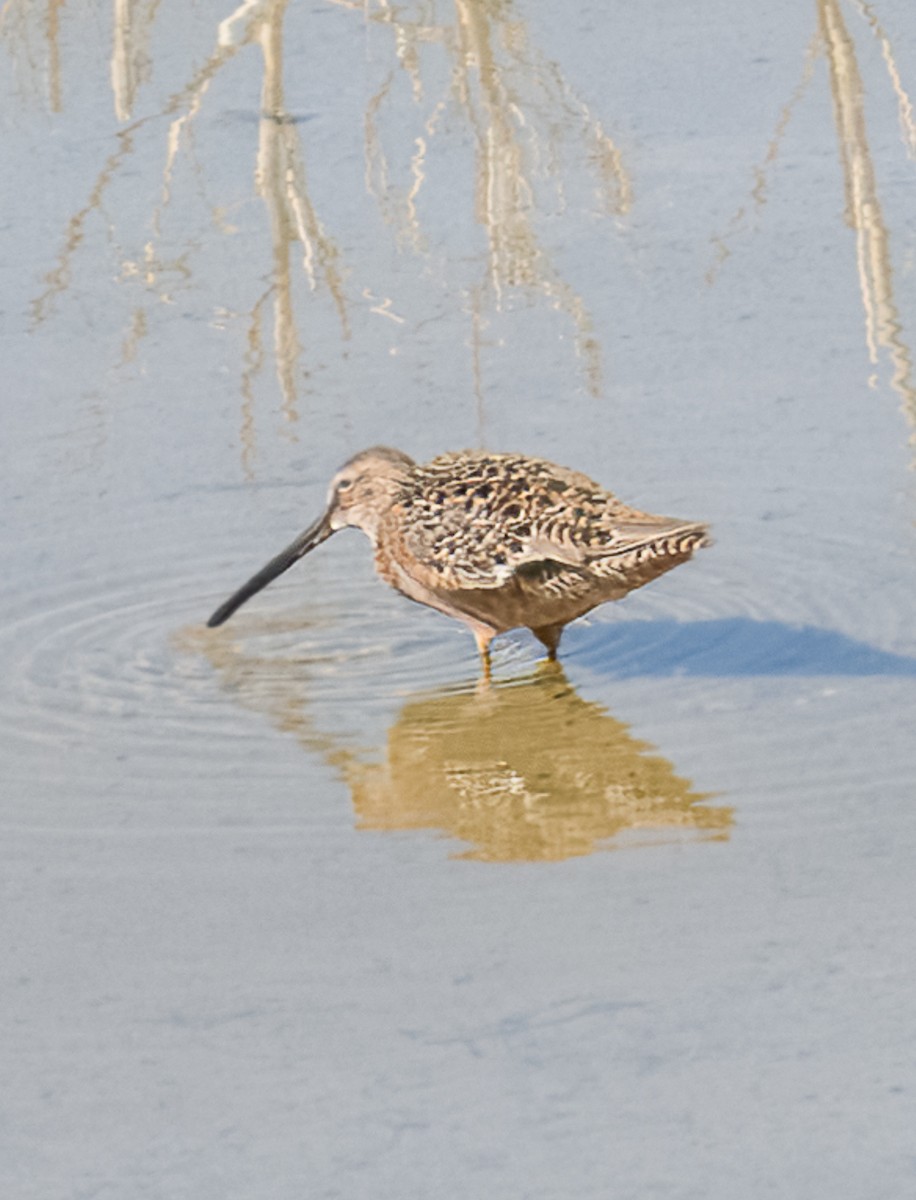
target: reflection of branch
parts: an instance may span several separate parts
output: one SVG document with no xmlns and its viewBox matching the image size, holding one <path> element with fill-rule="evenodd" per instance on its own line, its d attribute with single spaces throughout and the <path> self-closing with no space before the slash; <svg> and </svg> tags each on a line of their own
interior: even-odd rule
<svg viewBox="0 0 916 1200">
<path fill-rule="evenodd" d="M 291 258 L 292 244 L 297 241 L 303 246 L 303 267 L 312 291 L 322 282 L 334 302 L 345 340 L 350 333 L 338 248 L 325 232 L 309 195 L 302 152 L 294 120 L 285 108 L 283 77 L 283 25 L 289 0 L 245 0 L 219 27 L 219 47 L 187 93 L 187 109 L 170 125 L 161 204 L 153 224 L 158 228 L 160 211 L 169 203 L 173 170 L 183 141 L 188 135 L 214 73 L 241 47 L 257 41 L 264 60 L 258 152 L 255 181 L 269 213 L 274 263 L 273 275 L 274 349 L 284 417 L 289 424 L 297 421 L 297 365 L 302 348 L 296 325 Z M 260 297 L 252 311 L 249 344 L 241 385 L 246 415 L 243 419 L 243 463 L 250 472 L 255 453 L 252 409 L 254 376 L 263 364 L 261 307 L 266 297 Z"/>
<path fill-rule="evenodd" d="M 75 214 L 68 223 L 66 239 L 56 267 L 45 277 L 49 287 L 32 302 L 33 319 L 36 324 L 44 321 L 52 309 L 55 299 L 68 288 L 70 283 L 72 258 L 84 239 L 86 221 L 92 213 L 101 211 L 105 193 L 133 151 L 137 132 L 157 117 L 151 115 L 141 118 L 115 134 L 120 147 L 109 157 L 96 180 L 85 206 Z M 187 103 L 194 108 L 219 68 L 235 54 L 238 46 L 219 47 L 185 86 L 172 96 L 160 116 L 171 116 Z M 166 189 L 173 155 L 171 148 L 165 171 Z M 158 220 L 158 211 L 154 220 L 154 229 Z"/>
<path fill-rule="evenodd" d="M 159 0 L 150 0 L 145 4 L 140 4 L 135 0 L 114 0 L 114 33 L 111 66 L 111 78 L 116 114 L 119 120 L 125 121 L 131 118 L 138 87 L 149 80 L 151 73 L 151 65 L 147 45 L 150 33 L 159 4 Z"/>
<path fill-rule="evenodd" d="M 488 235 L 487 281 L 475 304 L 480 322 L 479 302 L 488 292 L 497 311 L 513 289 L 539 293 L 574 322 L 578 355 L 585 363 L 588 388 L 594 394 L 601 392 L 601 351 L 582 297 L 557 273 L 535 230 L 535 175 L 551 177 L 562 199 L 560 140 L 573 126 L 584 148 L 583 160 L 598 179 L 598 202 L 605 214 L 624 215 L 632 204 L 632 188 L 616 145 L 566 83 L 557 66 L 530 52 L 523 22 L 514 16 L 511 0 L 495 5 L 486 0 L 455 0 L 455 25 L 409 20 L 402 11 L 386 5 L 371 10 L 369 18 L 394 30 L 398 63 L 409 73 L 414 103 L 424 98 L 419 71 L 421 48 L 427 45 L 443 46 L 453 59 L 449 99 L 462 111 L 474 133 L 477 158 L 475 216 Z M 425 248 L 417 213 L 417 200 L 429 174 L 426 161 L 430 140 L 439 133 L 447 101 L 441 98 L 423 122 L 423 136 L 415 137 L 409 191 L 393 188 L 378 131 L 379 114 L 391 95 L 394 72 L 388 75 L 366 108 L 366 185 L 377 200 L 384 219 L 396 229 L 400 240 L 419 252 Z M 348 0 L 334 0 L 343 7 L 364 9 Z"/>
<path fill-rule="evenodd" d="M 60 29 L 59 12 L 67 0 L 49 0 L 47 12 L 47 33 L 49 52 L 49 100 L 51 111 L 55 113 L 61 113 L 61 72 L 59 39 Z"/>
<path fill-rule="evenodd" d="M 750 216 L 757 213 L 767 203 L 768 173 L 778 156 L 782 140 L 787 130 L 795 109 L 805 92 L 813 76 L 815 63 L 822 49 L 822 35 L 819 28 L 814 34 L 805 52 L 802 76 L 780 113 L 765 155 L 761 163 L 755 167 L 753 172 L 754 182 L 751 192 L 752 205 L 742 204 L 729 221 L 724 232 L 710 238 L 716 251 L 715 259 L 704 277 L 709 286 L 714 284 L 723 265 L 732 252 L 730 242 L 747 226 Z"/>
<path fill-rule="evenodd" d="M 274 344 L 285 419 L 290 423 L 298 419 L 297 407 L 296 368 L 302 347 L 297 332 L 292 291 L 291 255 L 293 243 L 298 241 L 303 247 L 303 267 L 313 292 L 321 281 L 333 300 L 345 339 L 351 336 L 337 246 L 326 234 L 309 195 L 302 150 L 295 125 L 285 107 L 283 76 L 283 22 L 288 0 L 274 0 L 268 5 L 257 34 L 264 58 L 264 69 L 256 184 L 269 212 L 274 260 Z"/>
<path fill-rule="evenodd" d="M 897 99 L 902 138 L 908 154 L 912 158 L 916 158 L 916 121 L 914 117 L 912 102 L 902 84 L 889 39 L 872 9 L 872 5 L 864 0 L 856 0 L 856 6 L 873 31 L 881 46 L 882 52 L 894 92 Z"/>
<path fill-rule="evenodd" d="M 846 26 L 838 0 L 817 0 L 819 27 L 807 50 L 802 78 L 782 112 L 762 166 L 755 171 L 757 181 L 751 195 L 756 210 L 766 202 L 766 169 L 773 163 L 792 112 L 812 77 L 815 58 L 825 48 L 846 195 L 845 218 L 856 234 L 858 272 L 866 323 L 866 339 L 871 363 L 877 363 L 879 346 L 887 350 L 894 368 L 890 382 L 903 401 L 903 409 L 911 425 L 916 429 L 916 386 L 913 379 L 913 359 L 904 335 L 895 298 L 888 229 L 882 215 L 865 120 L 862 82 L 857 63 L 854 44 Z M 914 144 L 912 110 L 899 79 L 889 43 L 868 4 L 859 1 L 859 7 L 881 42 L 898 100 L 898 105 L 908 149 Z M 731 252 L 729 242 L 746 222 L 748 206 L 740 207 L 724 234 L 713 239 L 718 256 L 705 277 L 710 285 L 715 282 L 722 265 Z"/>
<path fill-rule="evenodd" d="M 596 172 L 599 182 L 597 193 L 598 202 L 608 216 L 623 216 L 630 211 L 633 201 L 632 181 L 624 165 L 620 149 L 603 128 L 601 122 L 595 119 L 587 105 L 575 94 L 561 73 L 557 63 L 549 62 L 541 64 L 544 71 L 554 82 L 556 96 L 564 99 L 571 116 L 579 123 L 581 137 L 586 148 L 588 162 Z M 550 103 L 551 94 L 548 88 L 547 98 Z"/>
<path fill-rule="evenodd" d="M 45 0 L 43 9 L 32 0 L 7 0 L 0 7 L 0 38 L 11 44 L 11 54 L 17 66 L 26 63 L 29 69 L 30 81 L 39 91 L 42 73 L 39 67 L 38 54 L 32 51 L 30 42 L 35 35 L 29 20 L 40 26 L 39 36 L 45 45 L 47 56 L 47 77 L 48 105 L 52 113 L 59 113 L 61 108 L 60 12 L 67 0 Z"/>
<path fill-rule="evenodd" d="M 119 367 L 135 360 L 139 344 L 148 332 L 146 311 L 142 308 L 138 308 L 133 311 L 130 327 L 122 343 L 121 359 Z"/>
<path fill-rule="evenodd" d="M 494 52 L 490 16 L 480 0 L 455 0 L 459 35 L 456 70 L 462 77 L 468 112 L 477 132 L 477 217 L 487 231 L 489 243 L 489 278 L 498 307 L 504 288 L 524 288 L 541 291 L 557 308 L 571 317 L 577 329 L 576 346 L 585 363 L 589 389 L 594 396 L 600 393 L 602 373 L 600 347 L 592 333 L 591 318 L 581 297 L 555 271 L 539 243 L 533 225 L 534 189 L 526 171 L 526 153 L 517 131 L 526 124 L 518 104 L 507 85 Z M 470 74 L 474 68 L 479 79 L 483 117 L 473 112 Z"/>
<path fill-rule="evenodd" d="M 86 204 L 69 220 L 64 246 L 58 257 L 57 265 L 44 277 L 48 288 L 31 302 L 32 321 L 36 324 L 42 323 L 51 312 L 55 299 L 69 287 L 72 273 L 72 259 L 84 239 L 86 221 L 93 212 L 100 211 L 104 194 L 117 172 L 134 149 L 134 137 L 142 120 L 117 133 L 118 149 L 109 157 L 94 184 Z"/>
<path fill-rule="evenodd" d="M 818 0 L 822 33 L 826 43 L 835 118 L 846 190 L 846 216 L 856 233 L 859 279 L 866 320 L 866 336 L 871 362 L 878 363 L 877 346 L 888 350 L 894 368 L 891 384 L 901 397 L 908 420 L 916 429 L 916 387 L 913 382 L 912 356 L 904 338 L 895 298 L 888 231 L 882 214 L 868 140 L 863 103 L 863 88 L 852 40 L 847 29 L 837 0 Z"/>
<path fill-rule="evenodd" d="M 365 179 L 367 190 L 378 204 L 383 218 L 396 232 L 400 243 L 409 246 L 415 253 L 425 252 L 425 242 L 421 233 L 416 211 L 415 201 L 424 180 L 423 165 L 427 144 L 417 138 L 418 150 L 411 164 L 414 182 L 407 197 L 390 181 L 387 159 L 383 151 L 378 130 L 378 113 L 389 95 L 394 79 L 392 70 L 367 105 L 364 118 L 365 163 Z"/>
<path fill-rule="evenodd" d="M 297 420 L 297 372 L 301 346 L 296 325 L 291 257 L 294 242 L 302 246 L 302 266 L 312 292 L 324 287 L 333 301 L 345 340 L 351 334 L 339 250 L 324 229 L 310 198 L 303 156 L 295 121 L 286 110 L 283 92 L 283 22 L 289 0 L 244 0 L 219 26 L 216 48 L 180 91 L 172 95 L 161 113 L 142 118 L 116 134 L 118 146 L 97 177 L 86 204 L 71 218 L 56 267 L 46 275 L 46 289 L 32 303 L 33 321 L 41 324 L 51 311 L 55 300 L 71 285 L 73 258 L 84 240 L 87 221 L 92 213 L 102 213 L 106 194 L 134 150 L 139 129 L 160 117 L 172 118 L 168 127 L 161 193 L 151 219 L 155 240 L 145 244 L 142 262 L 129 259 L 122 264 L 121 278 L 140 278 L 149 289 L 157 287 L 160 274 L 167 269 L 189 274 L 181 255 L 176 262 L 163 263 L 157 249 L 163 215 L 171 201 L 174 175 L 180 154 L 189 146 L 195 121 L 213 79 L 241 48 L 257 42 L 264 60 L 258 152 L 255 180 L 269 214 L 273 255 L 271 288 L 254 304 L 241 383 L 243 402 L 243 463 L 248 473 L 254 460 L 253 379 L 263 365 L 262 305 L 272 296 L 274 353 L 286 422 Z M 115 0 L 115 36 L 112 57 L 112 81 L 119 118 L 129 115 L 138 83 L 148 66 L 142 46 L 159 1 L 149 0 L 143 8 L 134 0 Z M 134 313 L 125 353 L 129 358 L 149 326 L 144 309 Z M 399 320 L 385 310 L 381 314 Z"/>
<path fill-rule="evenodd" d="M 150 31 L 161 0 L 114 0 L 113 23 L 113 39 L 110 72 L 116 114 L 120 121 L 130 120 L 138 85 L 150 78 L 150 63 L 147 47 Z M 29 51 L 30 32 L 28 19 L 35 17 L 46 47 L 49 108 L 56 114 L 62 111 L 60 40 L 60 14 L 68 0 L 45 0 L 40 4 L 33 0 L 7 0 L 0 8 L 0 34 L 8 41 L 19 40 L 15 55 L 17 63 L 26 62 L 33 77 L 37 79 L 42 75 L 36 55 Z"/>
<path fill-rule="evenodd" d="M 264 353 L 262 328 L 263 324 L 263 308 L 273 289 L 271 288 L 260 297 L 251 310 L 250 319 L 246 340 L 247 344 L 240 384 L 242 396 L 242 412 L 240 434 L 240 439 L 242 450 L 242 464 L 245 475 L 249 480 L 254 479 L 254 463 L 256 451 L 256 438 L 254 418 L 254 403 L 253 380 L 263 367 Z"/>
</svg>

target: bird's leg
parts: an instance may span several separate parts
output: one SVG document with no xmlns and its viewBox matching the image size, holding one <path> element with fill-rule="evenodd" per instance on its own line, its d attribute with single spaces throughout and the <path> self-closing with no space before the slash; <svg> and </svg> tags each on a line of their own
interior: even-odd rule
<svg viewBox="0 0 916 1200">
<path fill-rule="evenodd" d="M 547 650 L 547 658 L 549 662 L 556 662 L 558 647 L 564 626 L 561 624 L 531 628 L 531 631 Z"/>
<path fill-rule="evenodd" d="M 476 624 L 472 626 L 483 669 L 483 678 L 485 682 L 489 682 L 491 678 L 491 667 L 490 644 L 494 636 L 494 631 L 484 626 Z"/>
</svg>

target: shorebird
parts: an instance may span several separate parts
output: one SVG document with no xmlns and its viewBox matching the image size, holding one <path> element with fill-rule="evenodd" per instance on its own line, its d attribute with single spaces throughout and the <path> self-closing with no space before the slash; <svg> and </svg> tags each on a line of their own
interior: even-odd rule
<svg viewBox="0 0 916 1200">
<path fill-rule="evenodd" d="M 709 544 L 706 524 L 642 512 L 628 506 L 585 475 L 541 459 L 516 454 L 469 451 L 444 454 L 421 466 L 399 450 L 377 446 L 360 452 L 345 463 L 330 482 L 325 512 L 220 606 L 206 622 L 211 628 L 222 624 L 251 597 L 338 530 L 351 525 L 366 534 L 374 548 L 376 569 L 381 578 L 407 597 L 466 623 L 474 633 L 486 676 L 490 670 L 490 643 L 495 635 L 526 626 L 545 647 L 549 659 L 554 661 L 564 626 L 602 603 L 619 599 L 689 559 L 696 549 Z"/>
</svg>

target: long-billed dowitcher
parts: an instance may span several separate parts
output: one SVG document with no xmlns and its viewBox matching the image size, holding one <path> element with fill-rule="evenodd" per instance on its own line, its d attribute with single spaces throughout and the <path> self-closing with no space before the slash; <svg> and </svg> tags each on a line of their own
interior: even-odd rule
<svg viewBox="0 0 916 1200">
<path fill-rule="evenodd" d="M 421 466 L 394 448 L 372 447 L 346 461 L 330 483 L 326 511 L 214 612 L 207 625 L 222 625 L 237 608 L 336 531 L 349 525 L 361 529 L 374 545 L 377 574 L 407 597 L 469 624 L 488 674 L 490 641 L 497 634 L 522 626 L 529 628 L 554 660 L 566 624 L 606 601 L 619 599 L 688 559 L 709 541 L 705 524 L 654 515 L 631 508 L 583 474 L 528 456 L 471 451 L 444 454 Z"/>
</svg>

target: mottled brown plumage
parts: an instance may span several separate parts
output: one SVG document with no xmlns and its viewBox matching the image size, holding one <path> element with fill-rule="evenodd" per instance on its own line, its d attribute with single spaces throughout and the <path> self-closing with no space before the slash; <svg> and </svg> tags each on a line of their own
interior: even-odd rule
<svg viewBox="0 0 916 1200">
<path fill-rule="evenodd" d="M 373 542 L 378 575 L 406 596 L 465 622 L 472 628 L 487 671 L 489 643 L 496 634 L 521 626 L 529 627 L 554 658 L 564 625 L 604 602 L 620 598 L 686 560 L 709 541 L 705 524 L 648 514 L 629 507 L 586 476 L 543 460 L 520 455 L 468 451 L 444 454 L 421 466 L 397 450 L 377 446 L 352 457 L 331 481 L 326 512 L 214 613 L 207 624 L 220 625 L 245 601 L 335 531 L 348 525 L 362 529 Z"/>
</svg>

